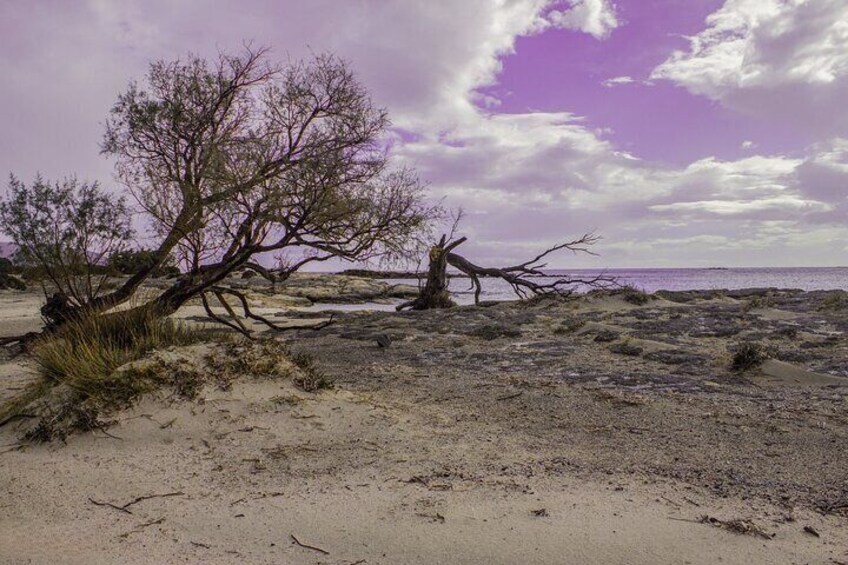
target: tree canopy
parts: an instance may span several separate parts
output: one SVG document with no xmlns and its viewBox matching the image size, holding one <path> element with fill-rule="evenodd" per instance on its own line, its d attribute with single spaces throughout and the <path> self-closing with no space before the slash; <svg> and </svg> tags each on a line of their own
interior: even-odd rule
<svg viewBox="0 0 848 565">
<path fill-rule="evenodd" d="M 376 106 L 344 60 L 332 55 L 318 55 L 306 61 L 279 65 L 270 63 L 267 50 L 247 47 L 239 54 L 221 53 L 211 61 L 197 56 L 152 63 L 145 81 L 131 84 L 117 99 L 107 121 L 101 152 L 115 159 L 117 178 L 143 211 L 156 238 L 151 260 L 114 291 L 85 296 L 72 305 L 76 309 L 103 311 L 129 299 L 145 279 L 175 255 L 184 274 L 147 306 L 167 315 L 192 297 L 209 292 L 232 271 L 249 266 L 268 275 L 282 279 L 307 264 L 334 258 L 362 260 L 403 256 L 440 209 L 426 203 L 421 185 L 413 170 L 391 167 L 385 134 L 390 124 L 386 110 Z M 32 218 L 15 215 L 4 217 L 3 229 L 19 245 L 30 240 L 22 235 Z M 255 262 L 260 255 L 276 257 L 277 265 L 272 273 Z M 14 205 L 14 190 L 5 206 Z M 123 204 L 112 209 L 123 214 Z"/>
</svg>

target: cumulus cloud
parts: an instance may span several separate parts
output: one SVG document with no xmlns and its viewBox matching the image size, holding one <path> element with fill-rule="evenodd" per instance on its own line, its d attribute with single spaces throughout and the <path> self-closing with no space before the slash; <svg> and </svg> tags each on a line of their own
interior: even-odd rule
<svg viewBox="0 0 848 565">
<path fill-rule="evenodd" d="M 739 254 L 722 256 L 720 251 L 738 248 L 732 241 L 748 242 L 748 249 L 759 248 L 758 263 L 786 264 L 790 259 L 783 254 L 785 248 L 806 241 L 809 248 L 803 259 L 833 262 L 805 239 L 807 230 L 848 236 L 844 214 L 848 182 L 848 142 L 812 147 L 807 157 L 753 156 L 736 160 L 702 159 L 683 167 L 664 166 L 626 154 L 584 126 L 580 118 L 568 113 L 534 113 L 514 115 L 478 115 L 478 121 L 458 127 L 442 140 L 417 139 L 398 147 L 398 156 L 431 180 L 435 195 L 467 211 L 466 229 L 472 237 L 467 250 L 492 261 L 501 258 L 517 259 L 527 254 L 528 247 L 547 245 L 584 230 L 596 229 L 605 235 L 604 259 L 620 263 L 637 262 L 654 265 L 690 262 L 699 257 L 707 264 L 725 264 L 752 259 Z M 569 263 L 587 266 L 597 263 L 591 260 L 567 258 Z"/>
<path fill-rule="evenodd" d="M 614 6 L 610 0 L 572 0 L 567 7 L 560 9 L 552 9 L 546 14 L 545 19 L 549 24 L 555 27 L 582 31 L 591 35 L 598 39 L 607 38 L 611 32 L 620 25 Z"/>
<path fill-rule="evenodd" d="M 7 133 L 0 138 L 0 170 L 14 169 L 30 175 L 38 168 L 51 175 L 92 162 L 84 156 L 96 152 L 101 124 L 117 94 L 130 80 L 142 77 L 150 59 L 173 57 L 191 51 L 208 56 L 219 50 L 238 50 L 246 39 L 274 48 L 274 57 L 299 59 L 313 52 L 332 51 L 348 58 L 378 103 L 388 106 L 396 127 L 436 133 L 474 116 L 480 106 L 496 109 L 499 100 L 477 94 L 475 90 L 495 82 L 503 56 L 513 52 L 516 38 L 560 25 L 598 35 L 610 28 L 612 10 L 605 1 L 591 0 L 565 3 L 540 0 L 389 0 L 378 2 L 351 2 L 335 0 L 295 0 L 251 3 L 248 10 L 242 1 L 185 0 L 177 3 L 164 0 L 91 0 L 71 3 L 54 0 L 36 3 L 0 3 L 0 21 L 4 21 L 4 48 L 0 53 L 4 103 L 17 109 L 4 124 Z M 58 156 L 50 162 L 40 161 L 30 142 L 22 143 L 37 131 L 42 152 Z M 100 161 L 81 173 L 99 176 L 110 167 Z"/>
<path fill-rule="evenodd" d="M 689 38 L 689 49 L 675 52 L 652 72 L 651 78 L 673 81 L 694 93 L 719 101 L 729 107 L 775 119 L 789 120 L 809 130 L 823 135 L 848 134 L 848 73 L 848 4 L 843 0 L 726 0 L 725 4 L 707 18 L 705 30 Z"/>
</svg>

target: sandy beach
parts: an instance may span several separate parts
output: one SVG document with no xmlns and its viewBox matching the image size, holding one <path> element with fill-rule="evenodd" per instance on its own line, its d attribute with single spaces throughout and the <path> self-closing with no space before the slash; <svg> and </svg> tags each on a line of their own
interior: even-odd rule
<svg viewBox="0 0 848 565">
<path fill-rule="evenodd" d="M 4 563 L 286 563 L 298 564 L 537 563 L 848 563 L 848 419 L 843 406 L 848 389 L 847 317 L 833 293 L 738 291 L 727 293 L 662 293 L 643 304 L 632 304 L 622 295 L 596 295 L 569 301 L 551 299 L 406 314 L 343 312 L 327 328 L 275 334 L 293 350 L 310 352 L 335 387 L 307 394 L 287 380 L 241 376 L 226 390 L 207 385 L 196 401 L 181 401 L 164 394 L 148 396 L 132 408 L 113 415 L 110 427 L 43 444 L 21 443 L 21 433 L 33 423 L 25 418 L 0 427 L 0 515 L 0 560 Z M 2 292 L 4 333 L 38 327 L 36 292 Z M 744 375 L 728 371 L 729 345 L 752 339 L 774 348 L 773 359 Z M 3 398 L 11 398 L 37 375 L 25 356 L 2 363 Z M 157 353 L 200 365 L 216 344 L 203 344 Z M 265 305 L 265 315 L 325 318 L 325 314 L 289 312 Z M 201 321 L 194 306 L 178 313 L 184 319 Z M 390 347 L 377 346 L 378 336 L 389 336 Z"/>
</svg>

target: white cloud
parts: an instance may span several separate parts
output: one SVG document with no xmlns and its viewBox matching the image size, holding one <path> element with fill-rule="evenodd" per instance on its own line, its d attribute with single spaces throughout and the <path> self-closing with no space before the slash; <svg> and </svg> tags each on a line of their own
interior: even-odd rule
<svg viewBox="0 0 848 565">
<path fill-rule="evenodd" d="M 848 69 L 848 3 L 843 0 L 726 0 L 725 4 L 706 19 L 706 29 L 690 38 L 689 51 L 676 51 L 652 72 L 651 78 L 670 80 L 697 94 L 720 101 L 728 107 L 777 119 L 792 121 L 808 130 L 823 135 L 848 134 Z"/>
<path fill-rule="evenodd" d="M 555 27 L 582 31 L 591 35 L 598 39 L 604 39 L 616 28 L 620 25 L 614 6 L 610 0 L 571 0 L 569 7 L 562 9 L 554 9 L 547 13 L 545 18 L 549 24 Z"/>
<path fill-rule="evenodd" d="M 620 76 L 603 80 L 602 85 L 608 88 L 625 85 L 632 84 L 636 82 L 632 77 L 628 76 Z"/>
<path fill-rule="evenodd" d="M 220 49 L 237 49 L 246 37 L 274 47 L 274 57 L 298 59 L 312 51 L 332 50 L 345 56 L 379 103 L 387 106 L 399 130 L 394 143 L 399 159 L 417 167 L 434 195 L 466 209 L 467 253 L 481 261 L 520 258 L 544 244 L 596 228 L 605 236 L 602 260 L 581 258 L 589 264 L 687 264 L 698 256 L 715 263 L 751 261 L 741 250 L 726 261 L 714 259 L 741 240 L 763 251 L 757 257 L 779 263 L 788 245 L 809 261 L 833 262 L 819 251 L 825 237 L 847 239 L 845 194 L 848 142 L 840 140 L 814 147 L 807 159 L 755 155 L 735 161 L 703 159 L 682 168 L 647 162 L 604 139 L 602 129 L 590 129 L 578 116 L 565 112 L 497 114 L 497 100 L 480 98 L 479 88 L 496 80 L 503 56 L 513 50 L 516 38 L 558 25 L 603 37 L 619 24 L 611 2 L 561 2 L 551 6 L 546 0 L 378 1 L 289 0 L 284 7 L 272 2 L 248 11 L 238 2 L 216 2 L 214 17 L 197 18 L 210 5 L 203 1 L 128 0 L 121 3 L 91 1 L 85 10 L 74 10 L 71 3 L 1 3 L 0 16 L 8 28 L 0 58 L 3 104 L 11 114 L 0 137 L 0 172 L 11 169 L 27 177 L 40 168 L 51 177 L 72 172 L 106 180 L 112 167 L 96 155 L 101 123 L 118 91 L 132 78 L 142 77 L 147 61 L 193 50 L 207 56 Z M 702 88 L 729 102 L 740 87 L 720 77 Z M 712 36 L 679 59 L 707 57 Z M 718 27 L 736 30 L 733 17 Z M 828 84 L 803 71 L 817 87 Z M 839 65 L 828 66 L 839 83 Z M 773 16 L 752 14 L 750 20 Z"/>
</svg>

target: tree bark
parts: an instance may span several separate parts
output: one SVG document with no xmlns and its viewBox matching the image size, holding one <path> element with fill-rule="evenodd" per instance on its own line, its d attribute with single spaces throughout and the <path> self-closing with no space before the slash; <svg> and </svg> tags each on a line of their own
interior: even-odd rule
<svg viewBox="0 0 848 565">
<path fill-rule="evenodd" d="M 451 298 L 448 289 L 448 276 L 446 271 L 448 262 L 448 256 L 452 250 L 465 241 L 464 237 L 448 244 L 447 237 L 443 235 L 440 241 L 430 249 L 428 273 L 425 284 L 418 297 L 411 301 L 398 305 L 395 310 L 400 311 L 405 309 L 420 310 L 439 308 L 449 308 L 456 305 Z"/>
</svg>

